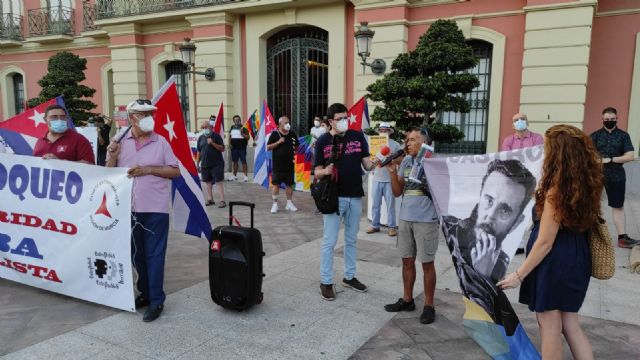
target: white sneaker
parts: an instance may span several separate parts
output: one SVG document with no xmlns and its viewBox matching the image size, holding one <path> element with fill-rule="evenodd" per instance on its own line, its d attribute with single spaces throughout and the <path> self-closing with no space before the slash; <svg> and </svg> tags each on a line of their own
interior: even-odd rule
<svg viewBox="0 0 640 360">
<path fill-rule="evenodd" d="M 231 175 L 228 179 L 228 181 L 235 181 L 237 178 L 235 176 Z"/>
<path fill-rule="evenodd" d="M 274 214 L 272 213 L 277 213 L 278 211 L 278 206 L 277 202 L 274 202 L 271 209 L 271 213 Z"/>
<path fill-rule="evenodd" d="M 288 210 L 294 212 L 298 210 L 294 205 L 293 203 L 289 202 L 288 202 L 285 208 L 285 210 Z"/>
<path fill-rule="evenodd" d="M 246 176 L 244 176 L 244 182 L 248 182 L 248 177 Z"/>
</svg>

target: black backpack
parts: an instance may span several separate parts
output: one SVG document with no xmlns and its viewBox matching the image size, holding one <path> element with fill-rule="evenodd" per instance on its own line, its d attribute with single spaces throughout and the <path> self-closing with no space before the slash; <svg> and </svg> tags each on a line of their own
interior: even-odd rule
<svg viewBox="0 0 640 360">
<path fill-rule="evenodd" d="M 311 190 L 311 194 L 318 210 L 323 214 L 328 214 L 339 213 L 337 169 L 338 162 L 344 151 L 344 143 L 338 156 L 338 149 L 337 136 L 334 136 L 333 143 L 332 154 L 327 164 L 334 164 L 334 173 L 330 176 L 325 176 L 312 185 Z"/>
</svg>

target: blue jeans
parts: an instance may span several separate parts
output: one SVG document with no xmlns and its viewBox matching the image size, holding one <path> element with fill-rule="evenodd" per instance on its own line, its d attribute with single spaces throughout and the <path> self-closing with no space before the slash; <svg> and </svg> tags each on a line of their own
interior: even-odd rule
<svg viewBox="0 0 640 360">
<path fill-rule="evenodd" d="M 372 195 L 373 200 L 372 209 L 372 226 L 377 229 L 381 227 L 380 220 L 380 212 L 382 204 L 382 198 L 384 197 L 387 208 L 387 224 L 389 228 L 397 228 L 395 212 L 395 198 L 393 195 L 390 182 L 380 182 L 373 180 Z"/>
<path fill-rule="evenodd" d="M 152 305 L 159 305 L 164 303 L 166 296 L 163 289 L 165 257 L 166 253 L 169 227 L 169 214 L 163 213 L 144 213 L 138 212 L 132 214 L 132 260 L 138 274 L 137 287 L 143 298 L 149 300 Z"/>
<path fill-rule="evenodd" d="M 341 219 L 343 219 L 345 225 L 344 266 L 344 277 L 348 280 L 352 279 L 355 275 L 356 269 L 356 241 L 360 223 L 360 218 L 362 210 L 362 198 L 357 198 L 339 197 L 339 211 L 340 215 L 335 214 L 323 215 L 324 224 L 323 231 L 323 241 L 321 247 L 321 260 L 320 269 L 321 283 L 326 285 L 333 284 L 333 259 L 334 249 L 337 242 Z"/>
</svg>

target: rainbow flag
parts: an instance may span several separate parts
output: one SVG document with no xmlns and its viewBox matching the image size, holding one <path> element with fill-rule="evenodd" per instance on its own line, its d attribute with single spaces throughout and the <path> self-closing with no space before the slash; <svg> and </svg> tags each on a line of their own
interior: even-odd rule
<svg viewBox="0 0 640 360">
<path fill-rule="evenodd" d="M 299 137 L 299 144 L 295 156 L 295 190 L 307 192 L 310 191 L 311 181 L 311 172 L 313 155 L 312 150 L 312 138 L 310 134 L 305 136 Z"/>
<path fill-rule="evenodd" d="M 254 110 L 252 114 L 247 120 L 243 126 L 249 133 L 251 137 L 255 140 L 259 127 L 259 115 L 256 114 L 258 110 Z"/>
</svg>

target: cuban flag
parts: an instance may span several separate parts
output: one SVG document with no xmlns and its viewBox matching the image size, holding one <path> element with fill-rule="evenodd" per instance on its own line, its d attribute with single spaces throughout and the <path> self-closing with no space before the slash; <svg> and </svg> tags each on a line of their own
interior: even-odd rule
<svg viewBox="0 0 640 360">
<path fill-rule="evenodd" d="M 224 139 L 224 116 L 223 103 L 221 103 L 220 106 L 217 117 L 216 118 L 215 123 L 212 129 L 212 131 L 220 135 L 220 137 Z"/>
<path fill-rule="evenodd" d="M 369 114 L 367 102 L 365 97 L 363 96 L 348 110 L 348 114 L 349 122 L 348 128 L 354 130 L 358 131 L 362 131 L 370 127 Z"/>
<path fill-rule="evenodd" d="M 203 195 L 196 167 L 192 157 L 175 81 L 175 76 L 171 76 L 154 97 L 151 102 L 158 108 L 154 116 L 155 124 L 154 131 L 165 138 L 170 145 L 176 157 L 179 161 L 180 176 L 172 180 L 172 213 L 174 230 L 208 240 L 212 230 L 212 226 L 206 213 Z"/>
<path fill-rule="evenodd" d="M 270 154 L 267 150 L 267 141 L 270 135 L 277 127 L 270 110 L 265 99 L 262 106 L 260 120 L 260 129 L 258 135 L 257 144 L 254 156 L 254 183 L 259 184 L 268 189 L 269 187 L 269 179 L 271 172 L 271 163 L 269 157 Z"/>
<path fill-rule="evenodd" d="M 38 139 L 44 137 L 49 129 L 45 119 L 45 111 L 47 107 L 57 104 L 63 107 L 68 115 L 62 96 L 59 96 L 55 98 L 23 112 L 0 123 L 0 136 L 5 144 L 9 147 L 10 152 L 21 155 L 32 155 L 34 147 Z M 73 123 L 69 117 L 69 127 L 73 129 Z"/>
</svg>

